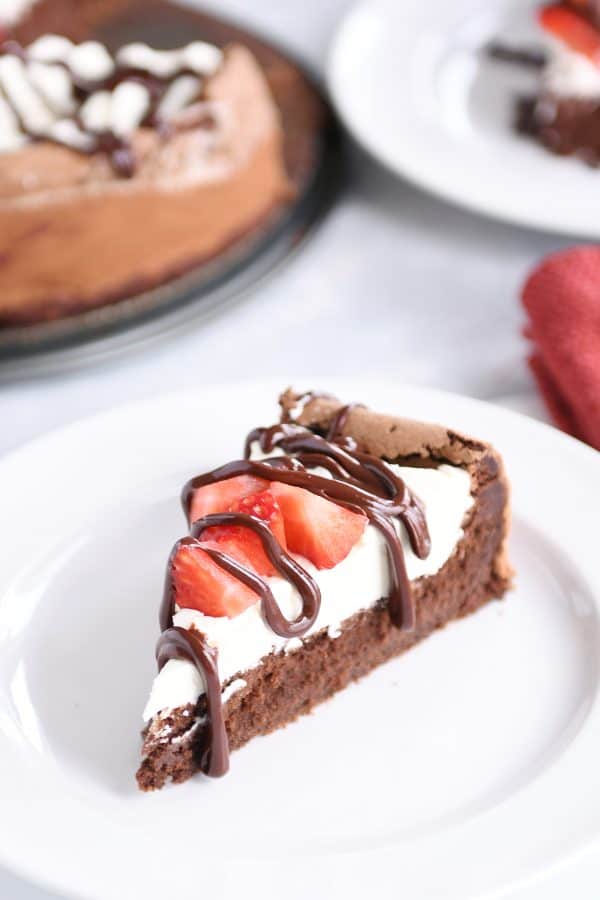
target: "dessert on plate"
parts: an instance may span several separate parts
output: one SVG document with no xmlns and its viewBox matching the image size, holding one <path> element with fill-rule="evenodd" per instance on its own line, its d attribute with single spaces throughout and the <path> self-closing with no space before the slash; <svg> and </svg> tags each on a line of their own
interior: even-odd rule
<svg viewBox="0 0 600 900">
<path fill-rule="evenodd" d="M 156 655 L 159 669 L 144 714 L 143 752 L 137 778 L 141 790 L 160 789 L 167 781 L 182 782 L 199 771 L 213 777 L 227 772 L 230 751 L 297 718 L 382 663 L 409 648 L 448 622 L 466 615 L 508 591 L 511 575 L 506 548 L 509 525 L 508 486 L 499 454 L 486 443 L 439 426 L 379 414 L 359 405 L 344 405 L 329 395 L 311 393 L 299 395 L 289 390 L 280 397 L 281 421 L 272 427 L 255 429 L 246 440 L 244 458 L 189 480 L 181 496 L 190 532 L 176 543 L 168 561 Z"/>
<path fill-rule="evenodd" d="M 596 0 L 565 0 L 541 7 L 538 12 L 538 21 L 545 36 L 546 54 L 541 70 L 538 95 L 534 99 L 522 102 L 520 108 L 519 127 L 543 144 L 548 150 L 561 155 L 576 155 L 592 165 L 600 163 L 600 3 Z"/>
<path fill-rule="evenodd" d="M 111 51 L 99 40 L 74 41 L 63 34 L 43 33 L 28 42 L 16 38 L 29 33 L 31 22 L 52 21 L 50 0 L 40 0 L 39 4 L 9 3 L 0 18 L 0 143 L 0 326 L 39 322 L 100 306 L 158 285 L 211 259 L 270 219 L 293 195 L 283 156 L 283 136 L 278 109 L 263 72 L 252 52 L 238 43 L 220 47 L 197 39 L 175 49 L 162 50 L 133 39 Z M 97 12 L 117 4 L 83 1 L 74 18 L 92 23 Z M 56 14 L 70 5 L 56 1 Z"/>
</svg>

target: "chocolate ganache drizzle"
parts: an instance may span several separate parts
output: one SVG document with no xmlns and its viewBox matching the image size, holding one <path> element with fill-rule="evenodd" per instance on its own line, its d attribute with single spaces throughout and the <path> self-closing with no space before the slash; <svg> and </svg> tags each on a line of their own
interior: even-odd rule
<svg viewBox="0 0 600 900">
<path fill-rule="evenodd" d="M 388 607 L 392 624 L 405 631 L 415 627 L 415 609 L 400 536 L 395 520 L 399 520 L 406 530 L 411 548 L 419 559 L 427 558 L 431 545 L 423 505 L 386 461 L 359 450 L 353 438 L 340 435 L 355 403 L 341 408 L 333 418 L 325 438 L 302 426 L 287 422 L 253 430 L 246 439 L 244 459 L 232 462 L 192 479 L 183 488 L 182 503 L 188 521 L 195 490 L 242 474 L 302 488 L 365 517 L 381 534 L 387 545 L 391 579 Z M 212 548 L 201 547 L 216 563 L 258 594 L 265 624 L 284 638 L 303 637 L 317 620 L 321 601 L 319 587 L 310 574 L 283 550 L 266 523 L 257 517 L 235 512 L 206 515 L 191 523 L 191 534 L 176 543 L 169 561 L 160 618 L 161 635 L 157 648 L 159 667 L 174 656 L 189 658 L 199 669 L 206 682 L 208 715 L 211 725 L 209 748 L 203 760 L 202 769 L 208 775 L 221 775 L 227 771 L 227 743 L 216 663 L 216 650 L 207 644 L 200 633 L 172 627 L 176 604 L 173 563 L 180 546 L 199 544 L 204 530 L 217 525 L 232 525 L 250 528 L 260 539 L 266 554 L 280 576 L 287 579 L 297 590 L 302 602 L 301 612 L 294 621 L 287 620 L 279 608 L 266 580 L 227 555 Z M 270 456 L 259 461 L 250 458 L 255 443 L 265 455 L 278 450 L 286 454 Z M 325 469 L 331 477 L 314 473 L 315 468 Z M 194 638 L 187 649 L 184 645 L 189 634 Z"/>
<path fill-rule="evenodd" d="M 211 777 L 220 777 L 229 770 L 229 751 L 221 700 L 221 687 L 217 662 L 217 650 L 209 645 L 200 633 L 176 627 L 170 627 L 161 634 L 156 653 L 159 671 L 169 659 L 186 659 L 196 666 L 203 676 L 206 688 L 208 737 L 203 754 L 199 762 L 201 770 Z"/>
</svg>

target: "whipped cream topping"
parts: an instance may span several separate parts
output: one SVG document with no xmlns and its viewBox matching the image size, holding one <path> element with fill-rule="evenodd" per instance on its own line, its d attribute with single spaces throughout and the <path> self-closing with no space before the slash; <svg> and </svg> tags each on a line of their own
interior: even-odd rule
<svg viewBox="0 0 600 900">
<path fill-rule="evenodd" d="M 5 25 L 13 25 L 23 18 L 24 14 L 35 4 L 36 0 L 0 0 L 0 24 Z"/>
<path fill-rule="evenodd" d="M 222 53 L 217 47 L 201 41 L 195 41 L 182 48 L 171 50 L 156 50 L 143 43 L 132 43 L 121 48 L 116 55 L 116 61 L 119 66 L 126 68 L 141 70 L 162 79 L 170 79 L 185 70 L 194 73 L 199 76 L 208 76 L 214 74 L 220 66 L 222 58 Z"/>
<path fill-rule="evenodd" d="M 223 54 L 218 48 L 197 40 L 178 50 L 160 51 L 141 43 L 132 43 L 121 48 L 113 58 L 100 42 L 89 41 L 76 45 L 63 36 L 47 34 L 37 39 L 27 48 L 8 42 L 1 48 L 0 65 L 0 153 L 17 150 L 30 140 L 41 139 L 52 140 L 82 152 L 93 152 L 101 146 L 100 137 L 108 135 L 120 142 L 125 141 L 143 122 L 153 125 L 170 120 L 200 100 L 204 79 L 214 74 L 222 63 Z"/>
<path fill-rule="evenodd" d="M 176 612 L 173 625 L 187 629 L 194 628 L 203 633 L 219 654 L 219 674 L 222 685 L 258 665 L 263 657 L 273 652 L 292 652 L 302 646 L 302 641 L 324 629 L 332 636 L 338 636 L 344 622 L 360 610 L 370 608 L 389 594 L 390 578 L 386 544 L 378 530 L 368 524 L 361 538 L 345 559 L 330 570 L 317 570 L 307 559 L 296 557 L 317 582 L 321 591 L 321 607 L 317 620 L 303 639 L 278 637 L 263 621 L 259 601 L 234 618 L 206 616 L 194 610 L 183 609 Z M 398 522 L 408 576 L 412 580 L 437 573 L 453 553 L 461 537 L 464 517 L 472 505 L 470 475 L 462 469 L 444 464 L 436 470 L 396 466 L 392 467 L 424 503 L 431 540 L 431 553 L 423 561 L 413 553 L 403 526 Z M 195 702 L 204 691 L 203 679 L 194 665 L 184 660 L 171 659 L 156 677 L 143 715 L 146 721 L 159 713 Z M 291 584 L 281 577 L 272 577 L 267 580 L 284 615 L 291 620 L 298 614 L 301 606 L 299 598 Z"/>
<path fill-rule="evenodd" d="M 548 38 L 548 60 L 542 71 L 541 79 L 542 89 L 546 92 L 559 97 L 567 97 L 585 99 L 600 99 L 600 67 L 596 65 L 585 56 L 570 49 L 561 42 Z"/>
</svg>

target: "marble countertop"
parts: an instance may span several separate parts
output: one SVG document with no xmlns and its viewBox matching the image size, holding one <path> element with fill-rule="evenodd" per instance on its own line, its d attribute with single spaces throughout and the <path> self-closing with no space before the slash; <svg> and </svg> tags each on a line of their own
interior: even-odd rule
<svg viewBox="0 0 600 900">
<path fill-rule="evenodd" d="M 524 321 L 517 296 L 524 276 L 538 258 L 570 241 L 491 222 L 444 204 L 392 177 L 355 148 L 351 150 L 351 184 L 314 236 L 287 266 L 240 304 L 169 339 L 97 365 L 36 377 L 0 378 L 0 454 L 38 434 L 98 410 L 188 385 L 210 373 L 214 381 L 233 382 L 241 378 L 279 376 L 284 386 L 292 375 L 304 386 L 326 386 L 327 375 L 377 375 L 457 391 L 543 415 L 525 360 L 527 349 L 520 333 Z M 322 71 L 329 41 L 339 17 L 350 4 L 349 0 L 303 0 L 301 17 L 294 0 L 221 0 L 217 7 L 275 37 Z M 600 869 L 590 857 L 513 896 L 513 900 L 549 900 L 571 894 L 582 900 L 596 898 Z M 9 900 L 50 900 L 50 895 L 0 871 L 0 897 Z"/>
</svg>

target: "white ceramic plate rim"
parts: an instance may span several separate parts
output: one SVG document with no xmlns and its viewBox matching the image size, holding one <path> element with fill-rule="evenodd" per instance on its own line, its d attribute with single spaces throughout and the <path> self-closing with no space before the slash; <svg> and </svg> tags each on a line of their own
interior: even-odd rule
<svg viewBox="0 0 600 900">
<path fill-rule="evenodd" d="M 453 146 L 442 128 L 423 126 L 412 98 L 406 96 L 402 104 L 402 133 L 406 140 L 393 146 L 378 134 L 372 105 L 355 84 L 349 83 L 346 73 L 351 53 L 356 57 L 356 35 L 363 29 L 362 22 L 366 15 L 377 16 L 393 30 L 393 12 L 399 8 L 395 0 L 359 0 L 343 19 L 331 42 L 327 66 L 327 82 L 332 101 L 349 132 L 376 159 L 394 173 L 407 179 L 426 191 L 474 212 L 523 226 L 563 234 L 571 233 L 585 237 L 599 237 L 600 229 L 593 205 L 577 192 L 578 203 L 571 202 L 565 189 L 567 175 L 572 171 L 579 180 L 586 167 L 577 160 L 553 157 L 546 151 L 515 135 L 512 142 L 522 150 L 512 156 L 507 172 L 499 170 L 500 160 L 490 160 L 487 165 L 493 168 L 493 178 L 483 161 L 475 155 L 462 155 L 462 151 Z M 468 7 L 480 14 L 482 5 L 476 0 L 463 0 L 458 4 L 429 4 L 428 10 L 433 22 L 440 12 L 444 17 L 444 23 L 434 37 L 440 46 L 430 48 L 432 57 L 441 54 L 446 31 L 463 23 Z M 398 54 L 399 58 L 420 35 L 417 30 L 398 37 Z M 593 190 L 597 171 L 589 170 L 586 190 Z M 401 70 L 408 82 L 415 77 L 408 64 Z M 498 0 L 488 15 L 492 16 L 509 0 Z M 420 93 L 426 97 L 431 86 L 419 83 Z M 517 157 L 527 158 L 528 165 L 521 172 Z M 551 173 L 564 181 L 559 188 Z M 420 0 L 407 0 L 407 6 Z M 369 85 L 376 90 L 377 83 Z M 534 166 L 537 158 L 539 170 Z"/>
<path fill-rule="evenodd" d="M 600 784 L 597 777 L 597 749 L 600 736 L 600 709 L 595 701 L 581 730 L 564 753 L 535 780 L 499 806 L 455 828 L 410 842 L 410 854 L 404 849 L 400 867 L 397 844 L 359 853 L 337 853 L 328 848 L 321 854 L 307 856 L 299 866 L 288 858 L 236 859 L 202 859 L 201 889 L 215 897 L 266 895 L 272 885 L 284 885 L 288 898 L 307 897 L 319 882 L 330 896 L 359 897 L 372 890 L 375 882 L 379 898 L 396 897 L 402 886 L 419 886 L 418 896 L 487 897 L 504 895 L 505 890 L 533 879 L 597 839 L 600 829 Z M 0 843 L 0 863 L 24 876 L 70 895 L 101 900 L 134 896 L 140 877 L 147 882 L 149 866 L 157 895 L 168 889 L 168 865 L 154 866 L 155 849 L 120 824 L 93 847 L 85 838 L 98 826 L 81 796 L 69 796 L 67 775 L 57 774 L 50 784 L 41 761 L 29 752 L 17 753 L 4 734 L 0 733 L 0 786 L 5 821 L 12 824 Z M 600 493 L 600 464 L 595 451 L 544 425 L 517 414 L 457 395 L 381 382 L 323 379 L 310 380 L 348 398 L 364 398 L 374 405 L 379 395 L 382 409 L 456 423 L 491 438 L 507 456 L 508 467 L 540 452 L 539 469 L 545 476 L 552 472 L 557 493 L 532 489 L 541 528 L 577 563 L 579 573 L 598 598 L 600 583 L 596 565 L 595 519 L 587 499 Z M 0 489 L 57 452 L 69 454 L 111 432 L 127 435 L 149 420 L 160 422 L 168 410 L 189 414 L 201 392 L 187 391 L 129 405 L 81 421 L 36 440 L 0 460 Z M 277 395 L 281 381 L 207 388 L 216 409 Z M 577 814 L 566 829 L 562 817 L 575 808 Z M 525 487 L 520 474 L 519 492 Z M 304 387 L 306 378 L 295 382 Z M 557 495 L 561 514 L 557 516 Z"/>
</svg>

